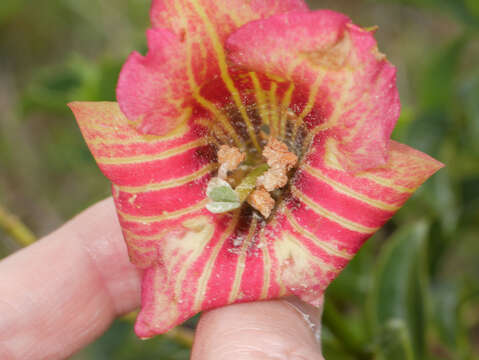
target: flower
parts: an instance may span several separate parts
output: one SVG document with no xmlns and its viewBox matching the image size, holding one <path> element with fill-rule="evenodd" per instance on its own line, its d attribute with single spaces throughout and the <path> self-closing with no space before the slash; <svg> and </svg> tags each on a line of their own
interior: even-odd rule
<svg viewBox="0 0 479 360">
<path fill-rule="evenodd" d="M 152 28 L 147 32 L 149 51 L 146 57 L 134 52 L 123 67 L 117 87 L 118 103 L 70 103 L 89 148 L 102 171 L 113 183 L 112 190 L 131 261 L 144 271 L 142 286 L 142 308 L 135 327 L 137 335 L 144 338 L 167 331 L 200 311 L 233 303 L 271 299 L 293 294 L 318 307 L 323 292 L 368 238 L 381 227 L 424 181 L 441 167 L 441 163 L 418 151 L 389 139 L 400 110 L 395 69 L 377 48 L 373 30 L 357 27 L 347 16 L 331 11 L 309 11 L 302 0 L 230 0 L 226 3 L 210 0 L 154 0 L 151 12 Z M 289 183 L 276 194 L 273 214 L 266 220 L 246 202 L 232 206 L 230 211 L 218 214 L 208 211 L 206 189 L 218 172 L 217 151 L 224 144 L 250 155 L 258 162 L 266 142 L 273 137 L 299 156 L 299 163 L 289 174 Z M 239 201 L 225 181 L 220 181 L 229 197 Z M 269 198 L 268 192 L 261 188 L 261 194 Z"/>
</svg>

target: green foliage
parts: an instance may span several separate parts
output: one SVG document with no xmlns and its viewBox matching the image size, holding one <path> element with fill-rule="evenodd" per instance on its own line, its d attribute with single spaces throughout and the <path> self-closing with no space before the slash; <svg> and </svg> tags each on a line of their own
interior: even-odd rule
<svg viewBox="0 0 479 360">
<path fill-rule="evenodd" d="M 382 327 L 378 337 L 378 341 L 379 347 L 377 360 L 413 360 L 414 358 L 411 342 L 411 340 L 408 329 L 403 320 L 399 319 L 391 319 Z"/>
<path fill-rule="evenodd" d="M 383 336 L 387 337 L 381 340 L 381 344 L 388 343 L 388 345 L 409 348 L 411 342 L 415 357 L 410 356 L 411 359 L 423 359 L 425 351 L 426 307 L 426 296 L 425 292 L 427 288 L 425 249 L 428 226 L 423 221 L 415 224 L 405 225 L 392 236 L 382 250 L 375 271 L 374 285 L 370 295 L 371 310 L 370 321 L 375 334 L 379 337 Z M 401 336 L 400 343 L 391 345 L 389 337 L 396 333 Z"/>
<path fill-rule="evenodd" d="M 393 135 L 394 139 L 425 151 L 445 163 L 446 167 L 425 184 L 381 231 L 368 241 L 327 292 L 322 340 L 326 360 L 382 359 L 387 360 L 477 359 L 479 355 L 479 286 L 477 282 L 479 275 L 479 131 L 479 0 L 346 0 L 341 1 L 310 1 L 317 7 L 331 6 L 350 15 L 356 22 L 364 24 L 383 23 L 379 32 L 380 46 L 399 67 L 399 82 L 403 110 Z M 122 0 L 103 2 L 92 0 L 52 0 L 41 3 L 22 0 L 1 0 L 0 5 L 0 101 L 2 108 L 0 127 L 0 200 L 20 216 L 38 233 L 45 233 L 90 204 L 108 195 L 110 186 L 98 170 L 66 105 L 73 100 L 114 100 L 118 74 L 129 52 L 135 49 L 145 50 L 144 30 L 148 27 L 147 13 L 150 0 Z M 73 359 L 187 359 L 190 351 L 165 336 L 144 342 L 134 337 L 131 323 L 117 322 L 104 336 Z M 0 256 L 13 250 L 12 242 L 0 233 Z"/>
</svg>

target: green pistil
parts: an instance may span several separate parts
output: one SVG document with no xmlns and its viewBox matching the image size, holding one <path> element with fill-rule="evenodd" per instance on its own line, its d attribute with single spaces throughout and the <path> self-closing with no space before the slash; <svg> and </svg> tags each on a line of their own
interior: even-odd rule
<svg viewBox="0 0 479 360">
<path fill-rule="evenodd" d="M 239 197 L 241 203 L 243 203 L 248 197 L 251 192 L 255 189 L 256 185 L 257 179 L 266 172 L 270 167 L 266 164 L 261 164 L 248 173 L 238 186 L 237 186 L 235 190 Z"/>
</svg>

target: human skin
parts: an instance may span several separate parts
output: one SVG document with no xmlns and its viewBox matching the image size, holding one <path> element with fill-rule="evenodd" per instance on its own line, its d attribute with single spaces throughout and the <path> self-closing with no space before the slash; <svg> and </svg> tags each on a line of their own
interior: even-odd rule
<svg viewBox="0 0 479 360">
<path fill-rule="evenodd" d="M 140 304 L 140 273 L 129 261 L 112 200 L 108 199 L 93 206 L 35 244 L 16 253 L 0 262 L 0 359 L 10 360 L 23 359 L 64 359 L 82 348 L 105 332 L 116 317 L 138 308 Z M 316 329 L 320 326 L 317 310 L 296 300 L 278 300 L 232 305 L 204 313 L 198 326 L 192 353 L 192 360 L 255 359 L 309 359 L 322 359 L 319 345 L 309 323 L 304 320 L 304 314 L 315 322 Z"/>
</svg>

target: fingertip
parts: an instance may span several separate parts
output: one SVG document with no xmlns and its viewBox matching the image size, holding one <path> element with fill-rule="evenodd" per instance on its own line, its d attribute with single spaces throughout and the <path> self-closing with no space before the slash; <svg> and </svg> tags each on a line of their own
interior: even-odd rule
<svg viewBox="0 0 479 360">
<path fill-rule="evenodd" d="M 192 360 L 224 360 L 228 359 L 243 360 L 265 360 L 269 359 L 308 360 L 322 360 L 320 345 L 315 329 L 319 328 L 319 324 L 313 322 L 319 321 L 319 310 L 311 307 L 304 307 L 298 306 L 299 302 L 293 306 L 290 301 L 276 300 L 232 305 L 207 312 L 203 315 L 198 326 L 192 354 Z M 305 314 L 310 322 L 305 321 Z"/>
</svg>

